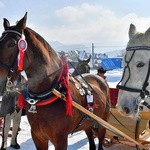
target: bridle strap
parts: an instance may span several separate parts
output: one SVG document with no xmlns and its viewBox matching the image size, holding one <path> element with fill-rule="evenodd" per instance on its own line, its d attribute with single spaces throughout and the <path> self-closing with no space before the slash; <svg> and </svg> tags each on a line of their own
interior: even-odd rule
<svg viewBox="0 0 150 150">
<path fill-rule="evenodd" d="M 149 61 L 149 66 L 146 78 L 145 79 L 145 83 L 144 81 L 143 87 L 141 93 L 141 97 L 144 98 L 146 96 L 144 95 L 149 95 L 149 91 L 146 90 L 146 87 L 150 84 L 148 82 L 150 74 L 150 59 Z"/>
<path fill-rule="evenodd" d="M 120 84 L 122 81 L 124 77 L 125 71 L 124 72 L 121 80 L 117 85 L 116 87 L 119 89 L 130 92 L 140 93 L 141 98 L 143 98 L 146 96 L 144 95 L 149 95 L 149 91 L 146 90 L 146 88 L 149 84 L 148 82 L 150 74 L 150 59 L 149 62 L 149 66 L 145 80 L 143 84 L 143 85 L 142 89 L 131 88 L 126 86 L 126 84 L 128 81 L 130 77 L 130 71 L 129 64 L 132 59 L 134 54 L 136 50 L 150 50 L 150 47 L 146 46 L 138 46 L 136 47 L 129 47 L 125 50 L 129 51 L 133 51 L 133 53 L 129 61 L 127 62 L 126 60 L 127 66 L 128 67 L 124 67 L 126 68 L 124 69 L 129 68 L 129 76 L 127 80 L 124 85 L 120 85 Z"/>
<path fill-rule="evenodd" d="M 5 68 L 7 70 L 11 69 L 10 68 L 10 66 L 6 64 L 1 61 L 0 62 L 0 67 Z"/>
<path fill-rule="evenodd" d="M 19 32 L 14 30 L 6 30 L 1 34 L 10 33 L 14 33 L 20 36 L 21 38 L 22 36 L 23 35 Z"/>
<path fill-rule="evenodd" d="M 131 92 L 139 93 L 143 90 L 134 88 L 127 87 L 117 84 L 116 88 L 118 88 L 118 89 L 130 92 Z"/>
<path fill-rule="evenodd" d="M 150 50 L 150 47 L 148 46 L 137 46 L 135 47 L 128 47 L 127 46 L 126 51 L 131 51 L 136 50 L 134 51 L 139 50 Z"/>
</svg>

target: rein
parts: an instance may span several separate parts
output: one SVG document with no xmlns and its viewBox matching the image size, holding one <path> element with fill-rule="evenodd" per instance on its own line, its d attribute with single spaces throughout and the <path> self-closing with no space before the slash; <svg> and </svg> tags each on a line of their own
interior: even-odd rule
<svg viewBox="0 0 150 150">
<path fill-rule="evenodd" d="M 127 91 L 130 92 L 140 93 L 140 98 L 142 99 L 138 102 L 139 104 L 141 100 L 147 98 L 150 94 L 150 92 L 147 90 L 146 89 L 149 84 L 148 79 L 149 81 L 150 71 L 150 61 L 149 59 L 149 64 L 145 80 L 141 89 L 134 88 L 128 87 L 126 85 L 128 82 L 130 78 L 131 72 L 129 65 L 129 64 L 131 61 L 136 51 L 141 50 L 146 50 L 150 51 L 150 47 L 146 46 L 138 46 L 134 47 L 129 47 L 125 50 L 128 51 L 133 51 L 133 52 L 129 60 L 127 62 L 126 57 L 125 55 L 125 62 L 127 65 L 125 66 L 122 78 L 119 83 L 118 83 L 116 87 L 121 90 Z M 125 85 L 120 85 L 122 82 L 124 78 L 126 69 L 128 69 L 129 73 L 129 75 L 127 79 L 124 84 Z"/>
</svg>

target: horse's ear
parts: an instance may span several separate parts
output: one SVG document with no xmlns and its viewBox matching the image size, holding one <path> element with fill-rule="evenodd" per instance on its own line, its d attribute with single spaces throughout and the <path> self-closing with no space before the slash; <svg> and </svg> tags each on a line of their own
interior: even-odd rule
<svg viewBox="0 0 150 150">
<path fill-rule="evenodd" d="M 91 58 L 91 54 L 90 56 L 86 61 L 86 63 L 89 63 Z"/>
<path fill-rule="evenodd" d="M 129 34 L 129 39 L 131 39 L 136 33 L 137 32 L 136 29 L 135 25 L 131 24 L 130 23 Z"/>
<path fill-rule="evenodd" d="M 10 25 L 9 21 L 5 18 L 4 19 L 3 25 L 5 30 L 8 29 L 8 28 Z"/>
<path fill-rule="evenodd" d="M 149 40 L 150 36 L 150 28 L 148 28 L 145 33 L 145 35 Z"/>
<path fill-rule="evenodd" d="M 17 25 L 16 25 L 19 29 L 24 30 L 26 26 L 27 15 L 27 11 L 24 16 L 21 20 L 17 22 Z"/>
</svg>

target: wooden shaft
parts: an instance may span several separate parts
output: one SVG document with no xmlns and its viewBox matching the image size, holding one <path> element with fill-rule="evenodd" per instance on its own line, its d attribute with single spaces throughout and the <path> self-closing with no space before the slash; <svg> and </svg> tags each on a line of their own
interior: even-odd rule
<svg viewBox="0 0 150 150">
<path fill-rule="evenodd" d="M 80 105 L 73 101 L 72 104 L 74 107 L 86 114 L 97 121 L 105 127 L 107 127 L 111 132 L 113 131 L 121 136 L 122 136 L 132 142 L 144 149 L 147 149 L 144 147 L 145 146 L 141 144 L 130 137 L 119 130 L 107 122 L 97 116 L 89 111 L 89 110 L 86 109 Z M 60 98 L 66 101 L 66 97 L 64 95 L 62 98 L 62 94 L 58 91 L 55 89 L 52 90 L 53 94 L 54 94 Z"/>
</svg>

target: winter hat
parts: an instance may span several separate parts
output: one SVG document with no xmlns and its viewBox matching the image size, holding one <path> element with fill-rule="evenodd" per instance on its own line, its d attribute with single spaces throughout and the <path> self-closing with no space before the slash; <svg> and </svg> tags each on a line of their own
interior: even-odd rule
<svg viewBox="0 0 150 150">
<path fill-rule="evenodd" d="M 97 69 L 98 73 L 106 73 L 106 71 L 102 66 Z"/>
</svg>

